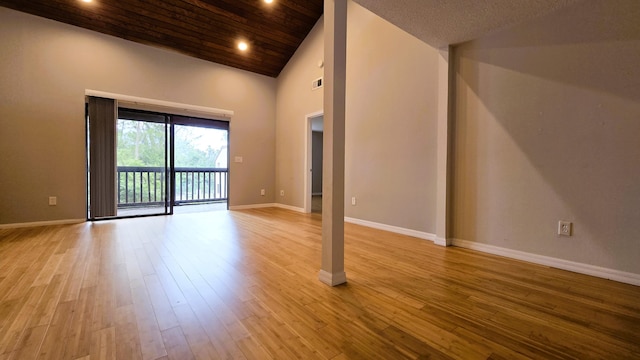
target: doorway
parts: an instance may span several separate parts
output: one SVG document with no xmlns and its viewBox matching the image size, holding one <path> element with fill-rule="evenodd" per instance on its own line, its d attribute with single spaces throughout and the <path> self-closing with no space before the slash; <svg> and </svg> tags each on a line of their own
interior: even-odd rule
<svg viewBox="0 0 640 360">
<path fill-rule="evenodd" d="M 305 190 L 305 212 L 310 213 L 322 213 L 322 197 L 323 141 L 323 112 L 317 112 L 306 116 L 307 125 L 306 128 L 306 159 Z"/>
<path fill-rule="evenodd" d="M 205 119 L 124 108 L 119 108 L 111 99 L 98 99 L 97 103 L 104 105 L 96 110 L 96 98 L 90 98 L 87 110 L 88 207 L 88 219 L 93 220 L 204 211 L 228 209 L 228 153 L 229 123 L 225 121 Z"/>
</svg>

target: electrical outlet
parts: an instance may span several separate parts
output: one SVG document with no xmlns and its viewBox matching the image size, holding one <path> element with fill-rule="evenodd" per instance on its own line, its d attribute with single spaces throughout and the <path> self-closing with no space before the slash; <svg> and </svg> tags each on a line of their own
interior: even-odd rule
<svg viewBox="0 0 640 360">
<path fill-rule="evenodd" d="M 352 197 L 351 200 L 351 205 L 354 206 L 356 205 L 356 197 Z"/>
<path fill-rule="evenodd" d="M 265 189 L 261 189 L 260 194 L 261 196 L 265 196 Z"/>
<path fill-rule="evenodd" d="M 284 196 L 285 193 L 284 190 L 280 190 L 280 196 Z"/>
<path fill-rule="evenodd" d="M 317 79 L 312 82 L 312 90 L 316 90 L 323 87 L 323 81 L 322 77 Z"/>
<path fill-rule="evenodd" d="M 558 222 L 558 235 L 565 236 L 571 236 L 572 234 L 572 223 L 567 221 L 562 221 L 562 220 Z"/>
<path fill-rule="evenodd" d="M 48 199 L 48 204 L 51 206 L 56 206 L 57 204 L 57 197 L 55 196 L 50 196 Z"/>
</svg>

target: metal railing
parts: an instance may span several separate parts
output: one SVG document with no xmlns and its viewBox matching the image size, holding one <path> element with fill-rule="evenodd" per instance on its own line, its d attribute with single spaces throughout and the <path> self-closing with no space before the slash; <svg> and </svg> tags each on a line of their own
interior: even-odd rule
<svg viewBox="0 0 640 360">
<path fill-rule="evenodd" d="M 164 167 L 117 166 L 118 207 L 122 208 L 126 207 L 163 205 L 166 197 L 166 183 L 167 177 Z M 227 200 L 228 169 L 224 168 L 175 168 L 175 205 L 221 201 Z"/>
</svg>

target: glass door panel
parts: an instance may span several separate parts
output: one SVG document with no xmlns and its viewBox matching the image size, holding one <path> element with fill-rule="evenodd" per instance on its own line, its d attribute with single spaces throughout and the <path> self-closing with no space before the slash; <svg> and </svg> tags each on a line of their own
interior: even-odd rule
<svg viewBox="0 0 640 360">
<path fill-rule="evenodd" d="M 175 204 L 174 212 L 207 211 L 227 208 L 226 204 L 228 197 L 228 130 L 201 126 L 178 124 L 174 124 L 174 138 L 175 144 L 174 148 L 175 166 Z"/>
<path fill-rule="evenodd" d="M 169 213 L 168 199 L 168 191 L 170 179 L 168 168 L 168 126 L 166 116 L 158 114 L 140 113 L 123 109 L 120 109 L 116 125 L 117 143 L 117 170 L 116 174 L 117 200 L 117 217 L 164 214 Z"/>
</svg>

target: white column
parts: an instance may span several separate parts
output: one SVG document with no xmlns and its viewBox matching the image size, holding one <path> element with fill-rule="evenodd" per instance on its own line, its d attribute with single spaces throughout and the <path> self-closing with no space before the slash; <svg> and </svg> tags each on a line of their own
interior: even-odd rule
<svg viewBox="0 0 640 360">
<path fill-rule="evenodd" d="M 324 0 L 324 124 L 323 145 L 323 205 L 322 228 L 322 260 L 319 280 L 331 286 L 339 285 L 346 282 L 346 275 L 344 271 L 344 184 L 345 162 L 345 110 L 346 66 L 346 38 L 347 0 Z"/>
<path fill-rule="evenodd" d="M 449 215 L 449 194 L 450 190 L 449 183 L 449 161 L 450 131 L 449 127 L 450 109 L 450 86 L 452 86 L 450 76 L 450 47 L 439 49 L 438 68 L 438 96 L 437 141 L 437 154 L 436 185 L 437 189 L 436 200 L 436 238 L 435 243 L 442 246 L 449 246 L 451 241 L 448 237 Z"/>
</svg>

